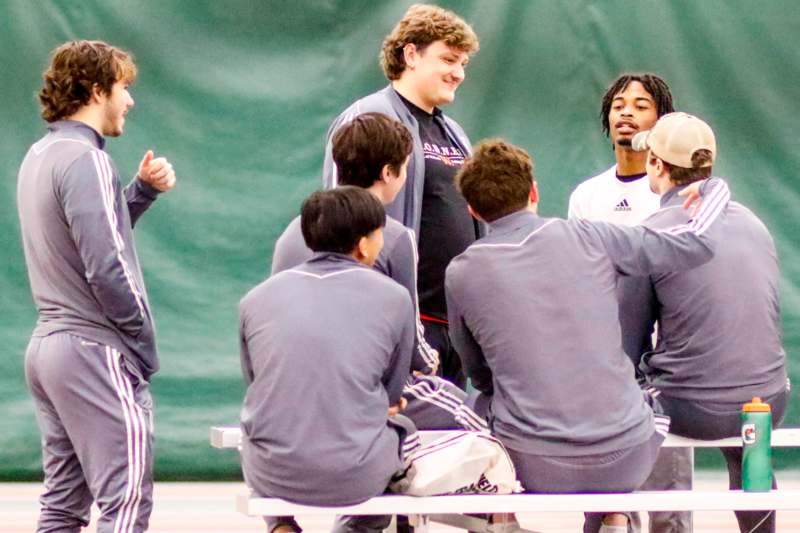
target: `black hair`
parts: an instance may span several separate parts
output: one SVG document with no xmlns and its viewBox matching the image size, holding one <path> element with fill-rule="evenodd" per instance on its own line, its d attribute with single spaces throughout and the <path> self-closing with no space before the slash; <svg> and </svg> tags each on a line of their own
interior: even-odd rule
<svg viewBox="0 0 800 533">
<path fill-rule="evenodd" d="M 610 128 L 608 116 L 615 96 L 626 89 L 630 83 L 636 81 L 642 84 L 644 88 L 653 98 L 656 104 L 657 116 L 660 117 L 674 111 L 673 99 L 669 87 L 665 81 L 657 75 L 650 73 L 627 73 L 619 76 L 611 85 L 603 96 L 600 115 L 603 131 L 606 136 L 609 136 Z"/>
<path fill-rule="evenodd" d="M 330 190 L 313 192 L 303 203 L 301 209 L 301 230 L 307 246 L 315 252 L 333 252 L 345 254 L 352 253 L 361 238 L 384 226 L 386 217 L 383 206 L 375 196 L 364 189 L 351 186 L 342 186 Z"/>
</svg>

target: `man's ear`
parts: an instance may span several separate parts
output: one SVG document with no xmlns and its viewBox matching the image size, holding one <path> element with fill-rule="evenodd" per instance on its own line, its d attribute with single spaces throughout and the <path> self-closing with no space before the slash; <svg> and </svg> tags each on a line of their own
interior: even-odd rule
<svg viewBox="0 0 800 533">
<path fill-rule="evenodd" d="M 650 163 L 655 169 L 657 177 L 662 177 L 665 171 L 664 161 L 650 152 L 648 152 L 648 158 L 650 158 Z"/>
<path fill-rule="evenodd" d="M 529 198 L 531 203 L 536 204 L 538 204 L 539 200 L 539 195 L 537 182 L 534 180 L 532 183 L 531 189 L 529 193 Z"/>
<path fill-rule="evenodd" d="M 471 205 L 468 204 L 468 211 L 472 217 L 480 221 L 485 222 L 481 216 L 473 209 Z"/>
<path fill-rule="evenodd" d="M 90 100 L 94 103 L 102 103 L 108 96 L 103 90 L 99 84 L 96 83 L 92 85 Z"/>
<path fill-rule="evenodd" d="M 390 165 L 388 163 L 382 167 L 380 174 L 381 180 L 387 184 L 391 178 L 395 178 L 398 176 L 392 170 Z"/>
<path fill-rule="evenodd" d="M 415 44 L 411 43 L 407 43 L 403 48 L 404 60 L 406 68 L 412 69 L 415 67 L 416 59 L 418 55 L 418 50 Z"/>
<path fill-rule="evenodd" d="M 668 178 L 670 177 L 665 164 L 663 160 L 659 158 L 658 161 L 658 166 L 657 166 L 659 174 L 660 175 L 665 176 L 663 177 Z"/>
<path fill-rule="evenodd" d="M 362 236 L 359 240 L 354 250 L 355 258 L 360 261 L 368 256 L 368 245 L 366 236 Z"/>
</svg>

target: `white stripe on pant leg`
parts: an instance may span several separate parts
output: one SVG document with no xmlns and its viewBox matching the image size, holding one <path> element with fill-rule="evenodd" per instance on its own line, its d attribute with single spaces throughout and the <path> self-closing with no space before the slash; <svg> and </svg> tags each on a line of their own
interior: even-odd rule
<svg viewBox="0 0 800 533">
<path fill-rule="evenodd" d="M 112 350 L 110 347 L 106 347 L 106 361 L 111 381 L 119 399 L 121 406 L 126 428 L 127 454 L 128 466 L 128 480 L 125 491 L 125 495 L 118 511 L 114 527 L 114 533 L 119 533 L 123 522 L 123 516 L 133 495 L 133 480 L 134 473 L 132 468 L 135 443 L 133 436 L 132 426 L 134 422 L 130 414 L 128 405 L 124 396 L 123 389 L 115 372 Z"/>
<path fill-rule="evenodd" d="M 450 399 L 457 404 L 455 415 L 456 421 L 462 421 L 462 425 L 477 431 L 484 431 L 488 430 L 488 425 L 485 420 L 481 417 L 460 398 L 456 396 L 447 389 L 447 381 L 437 389 L 440 397 Z"/>
<path fill-rule="evenodd" d="M 120 353 L 112 348 L 112 363 L 118 385 L 122 394 L 122 397 L 128 409 L 129 416 L 131 417 L 133 448 L 133 460 L 129 464 L 131 474 L 129 477 L 129 486 L 126 495 L 127 499 L 124 504 L 119 523 L 121 533 L 127 533 L 130 529 L 130 525 L 133 508 L 133 503 L 136 499 L 136 482 L 140 474 L 141 450 L 140 444 L 141 432 L 138 419 L 133 412 L 133 406 L 124 384 L 123 375 L 120 369 L 119 363 Z"/>
<path fill-rule="evenodd" d="M 132 531 L 138 517 L 138 511 L 142 497 L 142 484 L 146 470 L 147 456 L 148 425 L 145 417 L 144 410 L 136 403 L 132 385 L 129 378 L 121 370 L 118 356 L 116 367 L 124 384 L 134 414 L 139 423 L 140 431 L 139 461 L 137 463 L 139 470 L 135 485 L 133 505 L 128 531 Z"/>
<path fill-rule="evenodd" d="M 115 532 L 126 533 L 130 530 L 130 524 L 134 500 L 136 499 L 136 481 L 139 475 L 141 454 L 140 449 L 140 440 L 141 430 L 137 418 L 134 414 L 130 399 L 124 385 L 119 365 L 119 359 L 120 355 L 118 351 L 111 349 L 112 357 L 112 368 L 115 378 L 115 383 L 130 420 L 132 430 L 128 436 L 129 442 L 133 443 L 132 449 L 129 453 L 129 462 L 128 466 L 129 472 L 126 494 L 115 524 Z"/>
<path fill-rule="evenodd" d="M 476 431 L 483 432 L 489 431 L 488 423 L 483 419 L 479 417 L 476 412 L 464 403 L 459 409 L 459 413 L 455 416 L 457 420 L 463 420 L 462 425 L 467 426 Z"/>
<path fill-rule="evenodd" d="M 488 425 L 484 419 L 480 417 L 477 413 L 462 400 L 453 394 L 448 390 L 446 385 L 442 385 L 441 390 L 441 395 L 451 398 L 453 401 L 458 403 L 456 418 L 457 420 L 464 419 L 464 425 L 468 426 L 478 431 L 488 430 Z"/>
<path fill-rule="evenodd" d="M 469 428 L 479 430 L 484 429 L 469 423 L 468 417 L 465 421 L 463 414 L 466 412 L 461 409 L 465 405 L 458 399 L 451 395 L 441 388 L 432 389 L 431 384 L 426 381 L 418 381 L 414 386 L 408 387 L 403 391 L 409 393 L 420 401 L 428 403 L 441 409 L 451 414 L 456 422 L 460 422 Z"/>
<path fill-rule="evenodd" d="M 420 401 L 428 403 L 437 407 L 455 416 L 456 412 L 456 408 L 448 404 L 440 399 L 429 393 L 420 392 L 416 386 L 412 387 L 406 387 L 403 392 L 411 395 Z"/>
<path fill-rule="evenodd" d="M 447 397 L 441 397 L 440 392 L 444 390 L 437 378 L 427 376 L 425 377 L 419 378 L 409 387 L 415 395 L 419 394 L 426 397 L 437 398 L 443 403 L 449 406 L 452 413 L 462 402 L 459 399 L 455 398 L 451 395 Z"/>
<path fill-rule="evenodd" d="M 460 398 L 459 398 L 449 391 L 446 384 L 442 384 L 441 388 L 438 389 L 440 397 L 450 399 L 457 404 L 456 413 L 456 419 L 464 419 L 464 424 L 478 431 L 489 429 L 487 423 L 472 409 Z"/>
<path fill-rule="evenodd" d="M 148 431 L 143 409 L 135 402 L 135 398 L 130 380 L 126 374 L 122 372 L 120 363 L 121 354 L 116 352 L 117 355 L 115 367 L 125 388 L 126 395 L 134 416 L 134 420 L 138 421 L 139 432 L 138 437 L 138 454 L 135 454 L 136 460 L 136 467 L 132 508 L 129 514 L 128 523 L 126 533 L 132 532 L 138 517 L 138 511 L 142 496 L 142 483 L 145 474 L 147 457 L 147 447 Z"/>
<path fill-rule="evenodd" d="M 435 405 L 452 414 L 455 420 L 461 424 L 465 428 L 477 431 L 484 431 L 488 429 L 487 424 L 471 409 L 462 400 L 451 393 L 447 390 L 445 381 L 437 378 L 431 378 L 436 379 L 437 383 L 433 383 L 428 379 L 421 379 L 412 386 L 405 390 L 410 393 L 420 400 Z"/>
</svg>

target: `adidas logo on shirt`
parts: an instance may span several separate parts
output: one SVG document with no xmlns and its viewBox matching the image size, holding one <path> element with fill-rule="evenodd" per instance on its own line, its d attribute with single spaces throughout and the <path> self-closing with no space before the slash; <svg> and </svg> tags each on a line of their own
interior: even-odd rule
<svg viewBox="0 0 800 533">
<path fill-rule="evenodd" d="M 615 206 L 614 211 L 617 212 L 630 212 L 632 209 L 629 204 L 627 200 L 628 199 L 624 199 L 621 201 Z"/>
</svg>

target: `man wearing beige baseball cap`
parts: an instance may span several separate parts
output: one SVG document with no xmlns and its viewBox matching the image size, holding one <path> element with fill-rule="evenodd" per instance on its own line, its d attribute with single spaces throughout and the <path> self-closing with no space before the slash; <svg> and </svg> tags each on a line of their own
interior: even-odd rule
<svg viewBox="0 0 800 533">
<path fill-rule="evenodd" d="M 638 133 L 632 140 L 632 147 L 637 151 L 649 151 L 646 168 L 652 191 L 663 194 L 675 186 L 682 185 L 710 177 L 716 152 L 716 142 L 714 134 L 709 125 L 695 116 L 681 112 L 673 112 L 661 117 L 652 129 Z M 665 201 L 662 197 L 662 208 Z"/>
<path fill-rule="evenodd" d="M 629 321 L 659 322 L 659 333 L 655 348 L 643 354 L 639 367 L 646 377 L 646 388 L 654 399 L 655 410 L 672 417 L 670 432 L 687 437 L 711 440 L 739 436 L 741 407 L 757 395 L 772 406 L 774 425 L 779 425 L 784 416 L 789 396 L 785 351 L 782 347 L 778 287 L 780 277 L 776 250 L 768 230 L 754 213 L 739 203 L 731 201 L 713 260 L 695 269 L 649 276 L 649 289 L 625 295 L 633 304 L 620 311 L 630 313 Z M 685 113 L 671 113 L 662 117 L 650 131 L 637 134 L 632 143 L 635 149 L 648 151 L 647 170 L 652 190 L 662 195 L 660 210 L 644 221 L 644 225 L 656 229 L 673 226 L 689 219 L 690 213 L 683 208 L 684 199 L 677 194 L 690 184 L 710 177 L 717 154 L 716 140 L 712 129 L 703 120 Z M 743 511 L 735 513 L 742 532 L 775 532 L 775 511 Z M 727 462 L 731 489 L 741 489 L 742 448 L 720 448 Z M 633 330 L 646 331 L 642 326 Z M 635 333 L 623 330 L 623 335 Z"/>
</svg>

